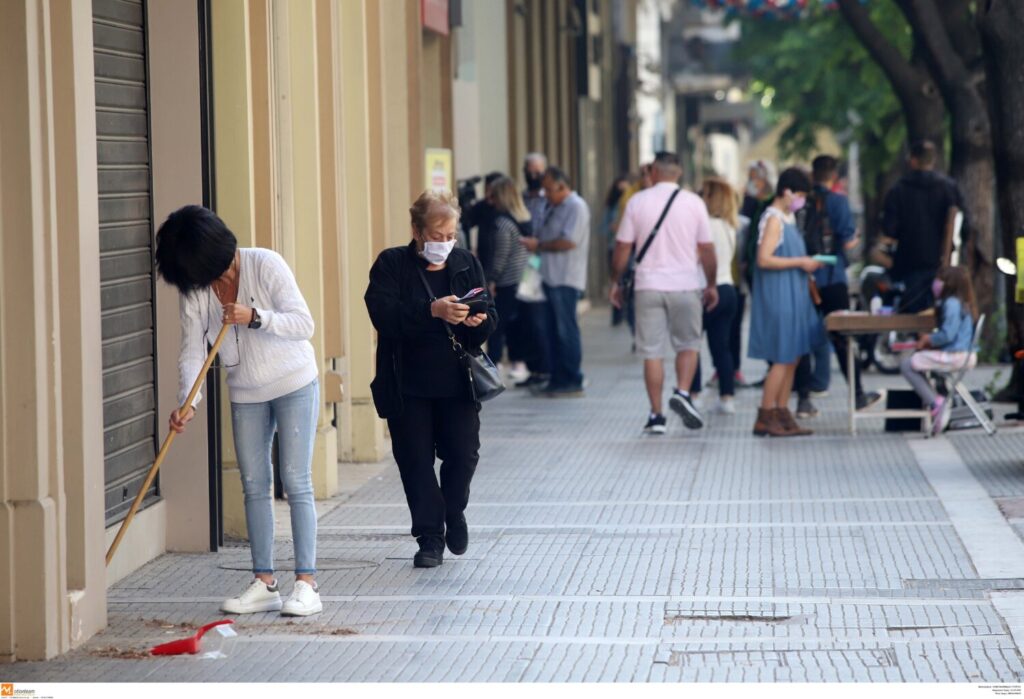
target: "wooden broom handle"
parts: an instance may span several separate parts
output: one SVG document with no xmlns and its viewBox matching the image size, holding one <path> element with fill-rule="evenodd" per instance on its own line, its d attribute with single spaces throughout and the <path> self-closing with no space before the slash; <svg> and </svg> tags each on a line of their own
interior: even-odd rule
<svg viewBox="0 0 1024 699">
<path fill-rule="evenodd" d="M 116 536 L 106 554 L 106 565 L 109 565 L 119 545 L 152 483 L 177 433 L 171 429 L 165 438 L 152 466 L 142 487 L 138 492 L 125 519 L 122 523 Z M 179 416 L 191 406 L 204 380 L 206 375 L 224 340 L 230 326 L 224 323 L 184 403 L 178 410 Z"/>
</svg>

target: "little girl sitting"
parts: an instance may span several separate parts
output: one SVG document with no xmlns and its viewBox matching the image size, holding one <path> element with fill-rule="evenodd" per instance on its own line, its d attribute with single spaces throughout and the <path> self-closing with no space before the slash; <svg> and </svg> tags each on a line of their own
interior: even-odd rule
<svg viewBox="0 0 1024 699">
<path fill-rule="evenodd" d="M 937 395 L 923 372 L 932 371 L 952 372 L 961 369 L 966 363 L 971 369 L 976 363 L 976 354 L 973 350 L 973 336 L 976 314 L 973 289 L 967 269 L 960 267 L 951 267 L 940 270 L 931 288 L 937 301 L 937 331 L 921 337 L 917 344 L 918 350 L 901 361 L 901 371 L 903 375 L 920 396 L 924 404 L 931 407 L 933 434 L 940 434 L 949 423 L 950 410 L 944 410 L 946 398 Z"/>
</svg>

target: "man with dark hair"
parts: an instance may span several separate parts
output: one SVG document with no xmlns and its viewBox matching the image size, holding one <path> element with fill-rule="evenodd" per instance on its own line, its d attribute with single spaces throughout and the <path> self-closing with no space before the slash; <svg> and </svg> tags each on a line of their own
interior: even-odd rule
<svg viewBox="0 0 1024 699">
<path fill-rule="evenodd" d="M 855 248 L 858 242 L 856 228 L 847 197 L 832 191 L 839 174 L 839 159 L 829 155 L 820 155 L 812 161 L 813 186 L 806 203 L 798 218 L 809 254 L 835 255 L 836 264 L 823 266 L 814 273 L 814 278 L 821 300 L 818 310 L 822 316 L 838 310 L 848 310 L 850 305 L 846 270 L 848 262 L 847 252 Z M 829 344 L 827 340 L 812 349 L 812 353 L 803 358 L 798 368 L 796 381 L 799 398 L 797 416 L 805 418 L 813 416 L 817 412 L 809 398 L 816 393 L 821 396 L 827 391 L 830 377 L 830 359 Z M 839 360 L 839 365 L 847 381 L 854 381 L 857 409 L 866 409 L 881 399 L 877 392 L 864 393 L 859 367 L 855 368 L 855 376 L 847 376 L 847 337 L 832 333 L 829 338 Z"/>
<path fill-rule="evenodd" d="M 952 250 L 954 220 L 960 208 L 956 184 L 945 176 L 934 171 L 937 154 L 936 146 L 927 140 L 911 144 L 908 162 L 910 169 L 885 196 L 883 218 L 885 234 L 897 241 L 891 273 L 894 279 L 905 284 L 900 310 L 906 312 L 917 312 L 932 307 L 935 302 L 931 289 L 931 283 L 940 268 L 949 264 Z"/>
<path fill-rule="evenodd" d="M 547 333 L 546 341 L 550 379 L 540 393 L 549 397 L 579 397 L 583 395 L 582 352 L 580 333 L 576 316 L 577 304 L 586 287 L 587 265 L 590 234 L 590 210 L 584 199 L 573 191 L 568 174 L 556 167 L 548 167 L 542 181 L 548 203 L 543 220 L 537 223 L 535 237 L 521 239 L 529 251 L 540 253 L 543 284 L 546 301 Z"/>
</svg>

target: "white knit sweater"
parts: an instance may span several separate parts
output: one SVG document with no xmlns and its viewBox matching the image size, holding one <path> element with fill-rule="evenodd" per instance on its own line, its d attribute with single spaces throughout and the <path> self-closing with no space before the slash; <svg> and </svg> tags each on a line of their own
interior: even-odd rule
<svg viewBox="0 0 1024 699">
<path fill-rule="evenodd" d="M 262 328 L 252 330 L 243 325 L 230 327 L 219 352 L 222 366 L 226 368 L 230 399 L 233 403 L 254 403 L 270 401 L 304 387 L 319 376 L 313 347 L 309 341 L 314 331 L 313 319 L 291 271 L 284 259 L 271 249 L 243 248 L 239 251 L 240 261 L 238 303 L 256 308 L 262 322 Z M 182 335 L 179 359 L 179 384 L 178 405 L 183 404 L 204 363 L 208 347 L 220 331 L 224 309 L 211 287 L 179 297 Z M 201 392 L 192 404 L 197 405 L 201 398 Z"/>
</svg>

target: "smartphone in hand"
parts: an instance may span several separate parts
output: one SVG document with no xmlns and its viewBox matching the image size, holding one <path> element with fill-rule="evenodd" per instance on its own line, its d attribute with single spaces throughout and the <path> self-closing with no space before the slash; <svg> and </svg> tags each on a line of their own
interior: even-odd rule
<svg viewBox="0 0 1024 699">
<path fill-rule="evenodd" d="M 470 315 L 474 315 L 480 313 L 486 313 L 489 302 L 487 291 L 482 287 L 478 287 L 471 290 L 466 294 L 455 301 L 468 306 Z"/>
</svg>

